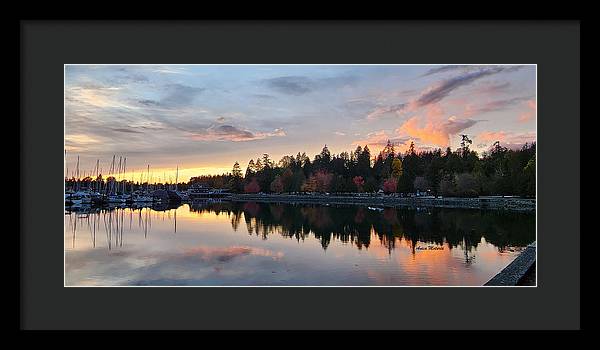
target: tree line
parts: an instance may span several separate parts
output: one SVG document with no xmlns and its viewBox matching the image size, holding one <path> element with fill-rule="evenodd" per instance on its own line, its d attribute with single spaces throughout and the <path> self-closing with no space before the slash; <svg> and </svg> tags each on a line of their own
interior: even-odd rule
<svg viewBox="0 0 600 350">
<path fill-rule="evenodd" d="M 395 151 L 393 143 L 389 141 L 380 153 L 373 157 L 367 145 L 358 147 L 349 153 L 332 154 L 326 146 L 311 160 L 304 152 L 293 155 L 286 155 L 276 162 L 266 153 L 261 157 L 250 160 L 244 174 L 238 162 L 234 164 L 231 172 L 226 174 L 191 177 L 189 184 L 200 184 L 215 188 L 226 188 L 235 193 L 280 193 L 311 192 L 330 193 L 378 192 L 407 194 L 421 192 L 433 195 L 468 197 L 483 195 L 515 195 L 535 198 L 536 178 L 535 164 L 536 158 L 536 143 L 526 144 L 520 149 L 514 150 L 501 146 L 498 141 L 487 151 L 480 155 L 469 147 L 472 142 L 467 135 L 461 135 L 462 140 L 459 148 L 453 151 L 448 147 L 444 152 L 440 148 L 433 150 L 417 151 L 413 142 L 404 154 Z"/>
</svg>

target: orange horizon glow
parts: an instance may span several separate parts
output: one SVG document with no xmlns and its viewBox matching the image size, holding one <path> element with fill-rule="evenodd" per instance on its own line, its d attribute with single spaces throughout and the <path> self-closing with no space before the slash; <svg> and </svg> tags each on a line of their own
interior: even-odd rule
<svg viewBox="0 0 600 350">
<path fill-rule="evenodd" d="M 463 133 L 473 141 L 469 148 L 480 153 L 487 151 L 495 141 L 500 141 L 503 147 L 516 148 L 536 140 L 537 97 L 536 88 L 536 65 L 394 65 L 213 65 L 195 64 L 170 66 L 166 65 L 68 65 L 64 66 L 64 149 L 69 171 L 64 172 L 71 179 L 78 161 L 78 177 L 95 176 L 96 159 L 102 160 L 103 175 L 136 182 L 174 183 L 176 165 L 180 167 L 178 182 L 187 182 L 191 177 L 229 173 L 237 160 L 243 173 L 251 158 L 255 161 L 267 152 L 275 163 L 284 156 L 305 153 L 312 161 L 326 143 L 332 155 L 368 146 L 374 159 L 391 140 L 397 153 L 405 153 L 412 143 L 417 151 L 451 148 L 458 149 Z M 108 174 L 114 155 L 132 156 L 125 175 Z M 150 176 L 144 171 L 150 163 Z"/>
<path fill-rule="evenodd" d="M 120 174 L 116 173 L 111 173 L 101 174 L 104 180 L 105 179 L 113 175 L 118 181 L 124 180 L 142 183 L 146 183 L 149 176 L 150 180 L 149 184 L 168 183 L 175 183 L 176 176 L 178 178 L 177 183 L 187 183 L 190 179 L 192 177 L 208 175 L 218 175 L 230 173 L 232 169 L 232 166 L 225 167 L 213 166 L 206 166 L 204 167 L 197 167 L 179 168 L 178 173 L 176 168 L 158 168 L 154 169 L 150 166 L 150 171 L 148 175 L 147 168 L 128 171 Z M 72 171 L 69 168 L 69 179 L 75 177 Z M 83 174 L 84 172 L 80 171 L 80 179 L 84 178 Z M 91 175 L 85 172 L 86 175 L 95 178 L 95 174 Z"/>
</svg>

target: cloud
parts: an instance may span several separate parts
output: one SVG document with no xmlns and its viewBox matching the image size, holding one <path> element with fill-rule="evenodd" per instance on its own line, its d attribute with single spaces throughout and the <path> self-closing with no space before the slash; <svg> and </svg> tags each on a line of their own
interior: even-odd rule
<svg viewBox="0 0 600 350">
<path fill-rule="evenodd" d="M 95 136 L 87 134 L 66 134 L 65 137 L 65 146 L 67 151 L 78 151 L 90 149 L 93 147 L 101 144 L 101 140 Z"/>
<path fill-rule="evenodd" d="M 330 77 L 316 79 L 312 79 L 304 76 L 284 76 L 264 80 L 268 87 L 278 92 L 289 95 L 294 95 L 296 96 L 308 93 L 318 89 L 329 88 L 337 88 L 352 84 L 358 79 L 354 76 L 349 76 L 344 75 L 340 76 Z"/>
<path fill-rule="evenodd" d="M 447 65 L 441 67 L 429 69 L 428 71 L 421 75 L 421 77 L 423 77 L 435 74 L 442 73 L 459 70 L 463 71 L 473 69 L 478 66 L 462 65 Z"/>
<path fill-rule="evenodd" d="M 237 257 L 252 255 L 266 257 L 271 257 L 275 259 L 280 259 L 284 256 L 282 252 L 275 252 L 270 250 L 245 246 L 234 246 L 230 247 L 222 248 L 202 247 L 198 247 L 186 249 L 183 256 L 184 258 L 191 257 L 206 261 L 207 260 L 215 260 L 219 262 L 227 262 Z"/>
<path fill-rule="evenodd" d="M 380 107 L 374 110 L 367 115 L 367 119 L 370 120 L 376 119 L 376 118 L 388 113 L 392 113 L 399 112 L 403 111 L 406 108 L 407 104 L 405 103 L 400 103 L 402 104 L 398 104 L 384 107 Z"/>
<path fill-rule="evenodd" d="M 183 67 L 165 66 L 158 66 L 151 71 L 157 73 L 170 74 L 182 74 L 186 73 L 185 69 Z"/>
<path fill-rule="evenodd" d="M 92 136 L 91 135 L 83 134 L 70 134 L 72 135 L 67 135 L 66 134 L 65 139 L 67 142 L 71 142 L 79 144 L 84 145 L 99 143 L 100 141 Z"/>
<path fill-rule="evenodd" d="M 286 77 L 281 77 L 269 79 L 266 80 L 267 85 L 274 90 L 284 94 L 293 95 L 301 95 L 307 93 L 312 90 L 314 86 L 313 82 L 309 79 L 305 77 L 299 76 L 284 76 Z"/>
<path fill-rule="evenodd" d="M 139 252 L 132 253 L 131 248 L 127 251 L 112 251 L 111 255 L 100 249 L 94 249 L 71 251 L 67 255 L 66 273 L 68 285 L 84 285 L 88 284 L 115 285 L 214 285 L 214 281 L 218 280 L 225 284 L 233 285 L 241 283 L 250 285 L 258 279 L 266 281 L 265 277 L 271 278 L 272 271 L 281 264 L 280 260 L 284 259 L 286 255 L 282 251 L 259 248 L 243 245 L 233 246 L 197 246 L 178 250 Z M 98 280 L 93 280 L 85 278 L 95 274 L 112 277 L 108 279 Z M 138 260 L 143 260 L 144 264 L 140 265 Z M 266 270 L 263 274 L 256 272 Z"/>
<path fill-rule="evenodd" d="M 476 107 L 472 107 L 471 105 L 467 105 L 466 108 L 465 115 L 469 116 L 504 110 L 529 100 L 532 96 L 526 96 L 524 97 L 519 97 L 492 101 Z"/>
<path fill-rule="evenodd" d="M 429 70 L 420 76 L 423 77 L 435 74 L 442 73 L 458 71 L 463 72 L 469 72 L 485 70 L 491 69 L 499 69 L 507 71 L 511 71 L 518 70 L 524 66 L 512 66 L 490 65 L 447 65 L 436 68 L 429 69 Z"/>
<path fill-rule="evenodd" d="M 386 145 L 388 140 L 399 146 L 398 150 L 402 152 L 406 150 L 411 142 L 418 141 L 420 150 L 433 149 L 432 145 L 440 147 L 448 147 L 450 144 L 450 137 L 459 133 L 471 127 L 482 120 L 467 118 L 460 118 L 453 116 L 446 118 L 446 114 L 439 104 L 433 103 L 423 108 L 424 116 L 421 117 L 417 116 L 411 117 L 395 130 L 395 135 L 391 136 L 386 134 L 384 130 L 368 134 L 366 139 L 356 141 L 354 144 L 368 144 L 370 148 L 376 148 L 381 149 Z"/>
<path fill-rule="evenodd" d="M 456 76 L 442 81 L 426 89 L 414 102 L 417 108 L 423 106 L 440 101 L 447 96 L 453 91 L 461 87 L 469 84 L 481 78 L 502 72 L 511 69 L 506 67 L 496 66 L 488 67 Z"/>
<path fill-rule="evenodd" d="M 145 84 L 150 82 L 150 78 L 144 73 L 150 72 L 146 67 L 134 66 L 96 66 L 92 69 L 103 73 L 103 76 L 98 80 L 102 80 L 111 84 L 123 85 L 136 84 Z M 83 73 L 89 73 L 90 66 L 81 66 L 81 68 L 88 71 Z"/>
<path fill-rule="evenodd" d="M 165 125 L 162 122 L 149 120 L 145 120 L 141 121 L 135 122 L 129 125 L 132 128 L 137 128 L 153 130 L 158 130 L 165 129 Z"/>
<path fill-rule="evenodd" d="M 266 94 L 254 94 L 251 96 L 260 99 L 276 99 L 276 97 L 272 95 Z"/>
<path fill-rule="evenodd" d="M 531 99 L 526 102 L 527 106 L 529 110 L 519 115 L 518 122 L 523 123 L 527 122 L 535 117 L 537 108 L 537 104 L 535 99 Z"/>
<path fill-rule="evenodd" d="M 284 130 L 279 128 L 274 130 L 271 132 L 254 132 L 229 125 L 213 125 L 202 131 L 191 133 L 191 139 L 199 141 L 228 141 L 239 142 L 257 140 L 278 136 L 287 136 Z"/>
<path fill-rule="evenodd" d="M 536 132 L 529 132 L 519 133 L 499 131 L 485 131 L 475 136 L 475 140 L 479 148 L 490 148 L 494 142 L 499 141 L 501 146 L 506 147 L 510 149 L 521 149 L 526 143 L 530 144 L 536 141 Z"/>
<path fill-rule="evenodd" d="M 451 93 L 459 88 L 470 84 L 482 78 L 503 72 L 513 71 L 518 69 L 523 66 L 468 66 L 469 68 L 461 66 L 448 66 L 434 69 L 432 74 L 442 71 L 448 71 L 459 70 L 463 72 L 462 74 L 440 81 L 423 90 L 419 96 L 407 102 L 384 107 L 379 107 L 367 115 L 367 119 L 373 119 L 387 113 L 399 113 L 407 111 L 414 111 L 420 108 L 439 102 L 445 98 Z"/>
<path fill-rule="evenodd" d="M 140 100 L 136 100 L 135 102 L 140 105 L 145 106 L 151 107 L 156 106 L 160 106 L 160 104 L 158 101 L 147 99 L 142 99 Z"/>
<path fill-rule="evenodd" d="M 501 92 L 508 90 L 512 83 L 508 82 L 501 83 L 495 82 L 488 82 L 486 83 L 480 84 L 475 88 L 475 92 L 478 93 L 489 94 L 493 94 Z"/>
<path fill-rule="evenodd" d="M 84 84 L 77 86 L 73 86 L 66 89 L 65 96 L 66 107 L 72 107 L 79 108 L 85 106 L 91 106 L 101 108 L 122 107 L 126 106 L 117 99 L 117 94 L 120 88 L 116 87 L 107 86 L 91 83 L 93 84 Z"/>
<path fill-rule="evenodd" d="M 167 105 L 174 106 L 189 105 L 200 94 L 207 89 L 202 88 L 194 87 L 181 84 L 168 84 L 163 87 L 167 92 L 166 96 L 161 100 L 161 103 Z"/>
<path fill-rule="evenodd" d="M 408 80 L 416 69 L 418 74 L 436 66 L 409 67 L 391 66 L 374 73 L 374 66 L 252 67 L 186 66 L 184 74 L 175 73 L 177 66 L 65 66 L 65 135 L 88 135 L 99 142 L 82 144 L 74 140 L 65 141 L 66 147 L 81 157 L 81 163 L 111 158 L 113 154 L 127 153 L 131 167 L 140 167 L 149 162 L 156 167 L 169 167 L 175 162 L 194 168 L 198 163 L 230 168 L 230 163 L 270 149 L 274 157 L 279 157 L 277 145 L 285 141 L 285 148 L 300 150 L 308 144 L 326 143 L 341 149 L 355 140 L 373 137 L 370 131 L 387 130 L 383 142 L 398 140 L 398 145 L 409 138 L 423 147 L 432 146 L 419 138 L 395 131 L 410 117 L 419 116 L 417 127 L 423 129 L 428 122 L 443 124 L 453 114 L 462 118 L 483 119 L 487 117 L 464 115 L 465 105 L 472 103 L 472 107 L 480 107 L 492 100 L 535 95 L 534 74 L 492 74 L 455 89 L 440 101 L 418 107 L 418 111 L 411 111 L 429 88 L 454 77 L 477 73 L 486 67 L 440 71 L 418 81 Z M 523 100 L 505 112 L 495 113 L 494 130 L 530 131 L 534 116 Z M 500 91 L 509 87 L 509 94 L 483 95 L 478 91 Z M 372 119 L 380 113 L 390 119 L 373 122 L 364 119 L 370 114 Z M 72 157 L 67 160 L 71 169 L 74 162 Z M 520 117 L 523 123 L 528 120 L 528 124 L 517 124 Z M 449 139 L 454 145 L 456 136 Z M 281 138 L 286 134 L 294 137 Z M 179 155 L 175 161 L 172 154 Z M 372 149 L 377 140 L 372 140 Z M 201 143 L 202 153 L 197 147 Z"/>
<path fill-rule="evenodd" d="M 386 146 L 389 140 L 393 144 L 396 150 L 402 152 L 407 149 L 409 144 L 410 144 L 411 138 L 407 137 L 403 137 L 396 135 L 388 135 L 385 130 L 380 130 L 374 132 L 368 133 L 365 138 L 354 141 L 351 145 L 358 146 L 362 146 L 367 145 L 370 150 L 372 155 L 376 155 Z"/>
<path fill-rule="evenodd" d="M 351 75 L 340 75 L 342 76 L 328 77 L 315 80 L 317 86 L 321 88 L 341 87 L 353 84 L 358 81 L 358 77 Z"/>
<path fill-rule="evenodd" d="M 110 130 L 118 132 L 129 133 L 143 133 L 143 132 L 131 129 L 125 128 L 111 128 Z"/>
<path fill-rule="evenodd" d="M 142 74 L 138 73 L 128 73 L 130 74 L 118 75 L 114 76 L 109 80 L 112 82 L 121 84 L 134 83 L 145 83 L 149 81 L 148 77 Z"/>
<path fill-rule="evenodd" d="M 503 140 L 506 138 L 506 132 L 500 131 L 497 132 L 485 131 L 476 136 L 477 139 L 484 142 L 493 142 Z"/>
<path fill-rule="evenodd" d="M 424 142 L 436 145 L 442 147 L 446 147 L 450 144 L 449 140 L 451 135 L 454 135 L 467 129 L 479 122 L 478 120 L 468 119 L 460 119 L 454 116 L 450 116 L 447 120 L 443 121 L 434 120 L 437 118 L 429 118 L 424 126 L 420 126 L 419 117 L 413 117 L 409 119 L 401 126 L 396 131 L 400 134 L 404 134 L 418 139 Z"/>
</svg>

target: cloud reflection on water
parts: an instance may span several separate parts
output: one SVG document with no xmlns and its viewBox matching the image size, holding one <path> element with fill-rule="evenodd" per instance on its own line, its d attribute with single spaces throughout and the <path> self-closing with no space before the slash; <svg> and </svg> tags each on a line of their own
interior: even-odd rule
<svg viewBox="0 0 600 350">
<path fill-rule="evenodd" d="M 239 203 L 221 202 L 192 207 L 145 209 L 104 211 L 65 215 L 66 285 L 480 285 L 514 258 L 519 248 L 535 240 L 535 219 L 533 215 L 441 209 L 420 211 L 388 208 L 381 212 L 355 207 L 296 206 L 254 203 Z M 244 222 L 247 230 L 239 230 Z"/>
</svg>

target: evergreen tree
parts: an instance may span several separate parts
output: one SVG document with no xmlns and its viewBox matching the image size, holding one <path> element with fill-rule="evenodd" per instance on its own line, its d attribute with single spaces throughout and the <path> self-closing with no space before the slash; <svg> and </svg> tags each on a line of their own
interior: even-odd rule
<svg viewBox="0 0 600 350">
<path fill-rule="evenodd" d="M 244 178 L 248 179 L 252 177 L 255 173 L 255 165 L 254 160 L 250 159 L 250 160 L 246 169 L 246 172 Z"/>
<path fill-rule="evenodd" d="M 482 195 L 516 195 L 534 197 L 536 186 L 536 143 L 524 145 L 521 149 L 513 150 L 501 146 L 500 142 L 496 142 L 480 157 L 476 152 L 469 149 L 470 141 L 467 135 L 461 135 L 462 140 L 460 148 L 453 152 L 450 148 L 417 152 L 412 142 L 404 156 L 396 155 L 391 141 L 373 162 L 368 145 L 356 147 L 354 151 L 332 155 L 326 145 L 319 154 L 315 155 L 314 162 L 304 153 L 298 152 L 296 156 L 284 156 L 275 164 L 266 153 L 255 161 L 250 158 L 244 177 L 238 162 L 234 164 L 231 173 L 219 175 L 207 175 L 192 177 L 186 185 L 199 184 L 214 188 L 228 187 L 233 192 L 297 192 L 301 191 L 340 192 L 373 192 L 381 189 L 390 194 L 395 185 L 397 192 L 408 193 L 418 190 L 431 190 L 433 194 L 469 196 Z M 78 181 L 84 188 L 91 186 L 93 182 L 99 182 L 98 187 L 108 191 L 119 183 L 124 184 L 112 176 L 105 180 L 99 174 L 96 179 L 89 177 Z M 74 178 L 65 180 L 68 187 L 78 182 Z"/>
</svg>

